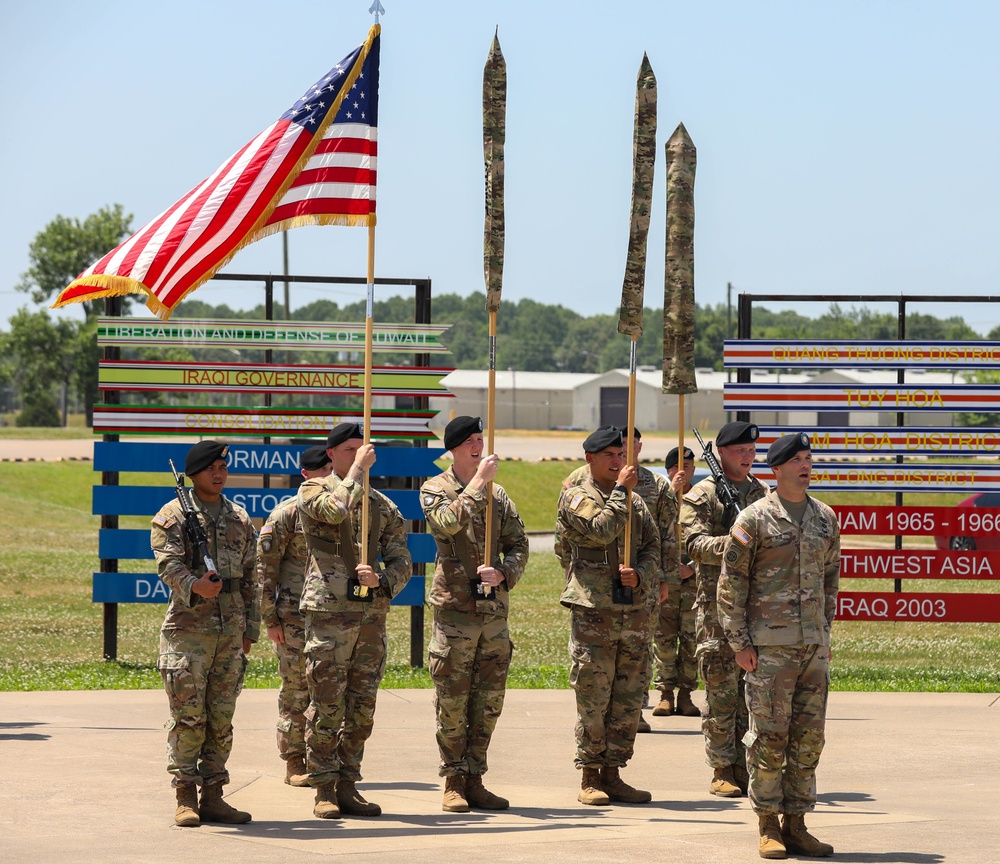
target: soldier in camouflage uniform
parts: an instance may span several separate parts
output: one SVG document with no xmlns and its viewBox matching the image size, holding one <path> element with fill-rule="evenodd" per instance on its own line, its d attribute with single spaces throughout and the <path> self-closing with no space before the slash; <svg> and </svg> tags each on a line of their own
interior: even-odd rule
<svg viewBox="0 0 1000 864">
<path fill-rule="evenodd" d="M 620 429 L 602 426 L 583 442 L 590 475 L 581 482 L 563 490 L 558 504 L 556 552 L 566 570 L 567 583 L 559 601 L 572 611 L 570 648 L 571 660 L 570 680 L 576 695 L 577 712 L 575 765 L 583 771 L 578 801 L 591 805 L 608 804 L 610 800 L 628 803 L 645 803 L 652 799 L 649 792 L 635 789 L 621 779 L 620 770 L 632 756 L 649 664 L 652 616 L 659 594 L 660 537 L 654 519 L 640 496 L 630 494 L 637 484 L 636 466 L 626 464 Z M 628 567 L 624 566 L 624 545 L 626 520 L 632 518 Z"/>
<path fill-rule="evenodd" d="M 713 770 L 710 793 L 722 797 L 739 797 L 746 792 L 746 764 L 742 738 L 747 728 L 743 675 L 718 621 L 716 590 L 722 562 L 722 550 L 736 513 L 727 512 L 717 495 L 715 477 L 709 477 L 695 485 L 682 499 L 680 519 L 687 553 L 697 565 L 696 625 L 697 651 L 706 698 L 702 727 L 706 743 L 706 761 Z M 724 424 L 716 438 L 718 456 L 723 472 L 737 490 L 741 507 L 764 496 L 768 488 L 750 473 L 755 455 L 755 442 L 759 433 L 756 425 L 740 421 Z"/>
<path fill-rule="evenodd" d="M 635 428 L 633 450 L 637 475 L 637 481 L 633 491 L 642 498 L 658 527 L 661 544 L 661 566 L 658 573 L 659 588 L 657 602 L 664 603 L 667 599 L 668 591 L 673 589 L 667 570 L 674 570 L 668 563 L 677 559 L 676 527 L 677 505 L 666 478 L 638 464 L 638 459 L 642 449 L 641 432 Z M 586 465 L 574 470 L 563 483 L 564 490 L 588 480 L 590 476 L 590 467 Z M 651 641 L 650 648 L 650 661 L 644 676 L 643 707 L 648 703 L 648 692 L 653 673 L 653 646 Z M 651 727 L 642 715 L 640 710 L 637 733 L 651 733 Z M 557 526 L 557 538 L 560 531 Z"/>
<path fill-rule="evenodd" d="M 277 654 L 281 681 L 278 697 L 277 739 L 279 754 L 286 764 L 285 783 L 297 787 L 308 787 L 305 739 L 306 717 L 309 699 L 306 671 L 304 618 L 299 608 L 308 556 L 308 549 L 298 516 L 297 496 L 283 502 L 270 514 L 257 539 L 257 568 L 261 591 L 261 617 Z M 306 448 L 300 456 L 301 473 L 304 480 L 329 476 L 334 467 L 324 445 Z"/>
<path fill-rule="evenodd" d="M 310 697 L 306 733 L 307 763 L 310 785 L 316 788 L 314 815 L 320 818 L 337 818 L 342 814 L 371 817 L 382 814 L 379 805 L 367 801 L 357 789 L 365 743 L 371 734 L 378 690 L 386 664 L 386 621 L 390 600 L 403 589 L 412 572 L 406 525 L 398 509 L 384 494 L 369 488 L 369 536 L 361 537 L 362 508 L 365 471 L 375 463 L 375 448 L 365 442 L 360 424 L 342 424 L 332 429 L 326 445 L 334 470 L 328 477 L 305 480 L 298 492 L 298 512 L 309 553 L 300 607 L 306 619 L 306 674 Z"/>
<path fill-rule="evenodd" d="M 442 807 L 446 812 L 467 812 L 471 807 L 490 810 L 507 809 L 509 801 L 485 789 L 482 778 L 487 770 L 487 750 L 503 705 L 507 675 L 513 647 L 508 632 L 509 593 L 519 581 L 528 559 L 528 541 L 516 508 L 501 486 L 492 483 L 494 548 L 487 555 L 485 547 L 487 491 L 498 470 L 498 456 L 485 453 L 481 418 L 463 416 L 453 419 L 445 428 L 444 443 L 455 459 L 451 468 L 423 484 L 420 495 L 427 526 L 437 545 L 435 570 L 429 601 L 433 607 L 433 627 L 429 651 L 429 671 L 435 686 L 436 736 L 441 758 L 439 773 L 445 780 Z"/>
<path fill-rule="evenodd" d="M 654 652 L 656 671 L 654 687 L 661 692 L 660 702 L 652 712 L 654 716 L 700 716 L 700 710 L 692 703 L 691 694 L 697 685 L 695 609 L 696 582 L 693 563 L 685 552 L 678 562 L 674 556 L 670 560 L 674 566 L 663 566 L 669 581 L 669 596 L 661 601 L 654 636 Z M 685 447 L 682 471 L 679 467 L 678 450 L 675 446 L 667 453 L 665 464 L 669 479 L 669 498 L 672 514 L 668 528 L 661 527 L 661 534 L 667 530 L 672 536 L 671 550 L 676 552 L 676 521 L 679 515 L 679 506 L 682 496 L 690 491 L 695 467 L 693 451 Z M 674 688 L 680 686 L 676 706 L 674 702 Z"/>
<path fill-rule="evenodd" d="M 830 632 L 836 608 L 840 567 L 839 522 L 831 508 L 807 495 L 811 472 L 810 440 L 804 432 L 778 438 L 769 449 L 767 458 L 778 482 L 775 490 L 740 513 L 727 539 L 718 591 L 719 616 L 727 639 L 741 668 L 746 670 L 746 694 L 751 725 L 745 739 L 750 777 L 750 800 L 760 822 L 759 854 L 765 859 L 785 858 L 788 852 L 817 858 L 833 855 L 833 848 L 807 832 L 803 815 L 814 808 L 816 799 L 815 771 L 825 742 L 825 721 L 829 681 Z"/>
<path fill-rule="evenodd" d="M 255 531 L 246 511 L 222 495 L 228 475 L 227 463 L 228 447 L 216 441 L 201 441 L 188 451 L 184 472 L 192 479 L 193 493 L 190 498 L 198 520 L 206 534 L 209 555 L 217 570 L 209 571 L 185 528 L 183 511 L 178 500 L 168 501 L 152 519 L 151 540 L 159 577 L 170 589 L 170 597 L 160 636 L 158 665 L 169 701 L 168 742 L 168 768 L 177 797 L 175 825 L 196 828 L 202 821 L 235 824 L 249 822 L 252 814 L 234 809 L 222 799 L 222 789 L 230 780 L 226 765 L 233 743 L 232 720 L 251 645 L 260 637 L 259 601 L 254 571 Z M 200 804 L 196 785 L 203 785 Z"/>
</svg>

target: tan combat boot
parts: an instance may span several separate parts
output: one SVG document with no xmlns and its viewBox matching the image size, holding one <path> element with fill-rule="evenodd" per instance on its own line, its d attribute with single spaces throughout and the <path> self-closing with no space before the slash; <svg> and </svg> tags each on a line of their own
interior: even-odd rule
<svg viewBox="0 0 1000 864">
<path fill-rule="evenodd" d="M 317 818 L 326 819 L 331 819 L 340 818 L 341 812 L 336 800 L 336 792 L 335 783 L 331 782 L 317 787 L 313 812 Z"/>
<path fill-rule="evenodd" d="M 223 785 L 220 783 L 203 786 L 200 805 L 200 817 L 203 822 L 210 822 L 228 824 L 241 824 L 250 822 L 252 818 L 251 813 L 234 809 L 223 799 L 222 794 Z"/>
<path fill-rule="evenodd" d="M 341 778 L 336 785 L 336 799 L 341 813 L 352 816 L 369 817 L 381 816 L 382 810 L 380 806 L 365 799 L 357 789 L 354 780 Z"/>
<path fill-rule="evenodd" d="M 652 712 L 653 716 L 670 716 L 674 714 L 674 700 L 673 690 L 662 690 L 661 699 Z"/>
<path fill-rule="evenodd" d="M 759 825 L 759 854 L 761 858 L 770 859 L 783 859 L 787 857 L 786 847 L 782 841 L 782 834 L 779 824 L 778 814 L 772 813 L 758 813 Z"/>
<path fill-rule="evenodd" d="M 504 810 L 509 808 L 509 801 L 487 790 L 483 784 L 482 775 L 470 774 L 467 778 L 465 796 L 471 808 L 487 810 Z"/>
<path fill-rule="evenodd" d="M 443 794 L 442 809 L 446 812 L 468 812 L 470 808 L 466 795 L 466 775 L 459 774 L 446 777 L 445 789 Z"/>
<path fill-rule="evenodd" d="M 787 814 L 782 817 L 781 836 L 785 846 L 789 852 L 810 857 L 828 857 L 833 855 L 834 849 L 831 845 L 820 841 L 807 831 L 803 814 Z"/>
<path fill-rule="evenodd" d="M 601 769 L 600 780 L 602 789 L 612 801 L 623 803 L 634 803 L 638 804 L 650 802 L 652 796 L 650 792 L 636 789 L 623 781 L 620 776 L 618 767 L 606 767 Z"/>
<path fill-rule="evenodd" d="M 286 763 L 286 772 L 284 783 L 294 787 L 309 787 L 308 776 L 304 756 L 300 755 L 294 755 L 287 758 Z"/>
<path fill-rule="evenodd" d="M 691 690 L 685 689 L 679 689 L 678 694 L 676 713 L 681 716 L 692 717 L 702 716 L 700 710 L 693 703 L 691 697 Z"/>
<path fill-rule="evenodd" d="M 732 765 L 721 768 L 715 768 L 713 779 L 710 786 L 710 793 L 717 796 L 730 798 L 739 797 L 743 794 L 735 781 Z"/>
<path fill-rule="evenodd" d="M 610 799 L 601 786 L 600 770 L 596 768 L 583 767 L 582 772 L 581 789 L 578 795 L 578 800 L 581 804 L 598 806 L 610 804 Z"/>
<path fill-rule="evenodd" d="M 199 814 L 197 786 L 193 784 L 185 784 L 176 786 L 176 797 L 177 803 L 174 824 L 180 827 L 199 827 L 201 823 Z"/>
</svg>

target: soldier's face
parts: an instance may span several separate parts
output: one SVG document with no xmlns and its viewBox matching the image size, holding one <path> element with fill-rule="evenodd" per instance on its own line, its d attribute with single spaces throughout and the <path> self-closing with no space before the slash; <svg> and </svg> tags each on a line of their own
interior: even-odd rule
<svg viewBox="0 0 1000 864">
<path fill-rule="evenodd" d="M 191 476 L 191 480 L 196 494 L 201 500 L 212 502 L 218 500 L 225 486 L 228 476 L 228 469 L 226 460 L 220 458 L 201 471 Z"/>
<path fill-rule="evenodd" d="M 738 483 L 746 479 L 752 469 L 756 451 L 756 446 L 752 443 L 747 444 L 737 444 L 718 447 L 719 460 L 724 472 L 729 479 Z"/>
<path fill-rule="evenodd" d="M 464 469 L 474 472 L 481 462 L 485 445 L 483 433 L 477 432 L 460 444 L 455 446 L 452 451 L 455 464 L 461 472 Z"/>
<path fill-rule="evenodd" d="M 683 472 L 686 476 L 684 483 L 685 490 L 691 489 L 695 468 L 695 464 L 694 460 L 685 460 Z M 680 468 L 675 465 L 667 470 L 668 478 L 672 480 Z"/>
<path fill-rule="evenodd" d="M 808 489 L 811 479 L 812 458 L 809 450 L 798 451 L 791 459 L 784 463 L 773 467 L 779 495 L 792 500 L 798 497 Z"/>
<path fill-rule="evenodd" d="M 621 446 L 607 448 L 596 453 L 586 453 L 586 460 L 590 466 L 591 474 L 595 482 L 602 486 L 613 486 L 625 464 L 626 453 Z"/>
<path fill-rule="evenodd" d="M 357 451 L 364 443 L 363 439 L 353 438 L 342 442 L 333 448 L 328 448 L 327 452 L 331 459 L 332 469 L 340 478 L 344 478 L 350 470 L 354 462 Z"/>
</svg>

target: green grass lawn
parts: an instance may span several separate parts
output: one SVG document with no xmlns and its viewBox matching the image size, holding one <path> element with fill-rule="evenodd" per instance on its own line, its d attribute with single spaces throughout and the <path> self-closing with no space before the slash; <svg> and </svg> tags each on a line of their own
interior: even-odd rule
<svg viewBox="0 0 1000 864">
<path fill-rule="evenodd" d="M 91 515 L 92 464 L 73 462 L 0 463 L 0 520 L 4 535 L 0 571 L 0 690 L 151 688 L 160 686 L 155 666 L 158 632 L 165 608 L 159 604 L 124 604 L 119 607 L 118 660 L 102 661 L 102 606 L 90 602 L 91 574 L 98 566 L 96 545 L 99 518 Z M 994 624 L 951 624 L 838 622 L 834 625 L 833 688 L 844 690 L 1000 692 L 1000 627 Z M 533 553 L 523 580 L 513 593 L 510 624 L 515 649 L 509 683 L 511 687 L 568 687 L 569 612 L 557 603 L 564 576 L 553 554 Z M 551 531 L 560 481 L 575 467 L 574 463 L 509 463 L 502 463 L 498 480 L 514 498 L 529 530 Z M 385 681 L 387 687 L 430 686 L 426 670 L 409 668 L 410 609 L 394 608 L 389 618 L 389 666 Z M 261 643 L 252 651 L 247 687 L 277 687 L 277 664 L 269 645 Z M 908 582 L 905 586 L 918 591 L 997 591 L 997 583 Z M 890 590 L 887 583 L 849 581 L 843 587 L 853 590 Z M 911 496 L 906 503 L 954 503 L 956 496 Z M 148 569 L 151 562 L 122 562 L 121 571 Z M 891 495 L 864 495 L 865 503 L 892 503 Z M 429 641 L 430 609 L 424 613 L 424 645 Z M 127 521 L 132 528 L 146 523 L 139 518 Z M 125 475 L 122 482 L 139 482 Z"/>
</svg>

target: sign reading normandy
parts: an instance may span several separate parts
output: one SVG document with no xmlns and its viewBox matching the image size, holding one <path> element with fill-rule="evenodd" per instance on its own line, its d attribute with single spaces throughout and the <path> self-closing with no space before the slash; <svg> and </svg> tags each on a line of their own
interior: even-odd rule
<svg viewBox="0 0 1000 864">
<path fill-rule="evenodd" d="M 913 412 L 1000 411 L 1000 388 L 988 385 L 940 385 L 929 387 L 909 384 L 868 386 L 855 384 L 791 384 L 787 385 L 728 383 L 724 386 L 724 409 L 730 411 L 779 411 L 788 410 Z"/>
<path fill-rule="evenodd" d="M 812 451 L 821 455 L 874 455 L 887 457 L 901 455 L 976 456 L 1000 452 L 1000 429 L 976 427 L 832 427 L 809 430 Z M 759 457 L 763 458 L 771 444 L 780 437 L 800 430 L 789 427 L 761 427 L 756 444 Z"/>
<path fill-rule="evenodd" d="M 956 368 L 970 369 L 995 368 L 1000 362 L 1000 342 L 882 341 L 791 341 L 769 340 L 725 340 L 724 359 L 726 368 L 832 368 L 836 367 L 881 369 L 916 368 L 926 369 L 943 368 L 949 372 Z"/>
<path fill-rule="evenodd" d="M 309 350 L 338 350 L 363 351 L 365 344 L 365 323 L 284 322 L 249 320 L 172 320 L 168 322 L 122 318 L 100 318 L 98 324 L 98 345 L 103 346 Z M 375 324 L 373 328 L 373 351 L 410 351 L 422 353 L 438 353 L 448 351 L 438 338 L 451 326 Z"/>
<path fill-rule="evenodd" d="M 145 361 L 102 361 L 99 365 L 99 386 L 101 390 L 153 392 L 244 392 L 352 394 L 359 395 L 364 392 L 364 366 L 281 365 L 261 364 L 200 364 Z M 448 391 L 441 383 L 441 378 L 450 370 L 428 367 L 373 367 L 372 395 L 411 395 L 416 396 L 447 395 Z"/>
</svg>

